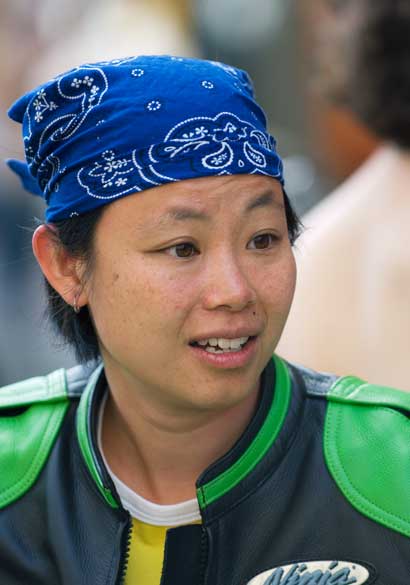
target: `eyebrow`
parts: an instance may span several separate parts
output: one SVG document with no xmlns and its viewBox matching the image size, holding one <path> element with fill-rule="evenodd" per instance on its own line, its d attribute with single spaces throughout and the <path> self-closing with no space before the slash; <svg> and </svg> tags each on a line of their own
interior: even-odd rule
<svg viewBox="0 0 410 585">
<path fill-rule="evenodd" d="M 198 210 L 191 207 L 180 205 L 175 205 L 167 210 L 164 215 L 159 218 L 155 222 L 155 226 L 151 225 L 150 227 L 161 227 L 173 221 L 185 221 L 194 220 L 207 222 L 211 220 L 211 216 L 204 211 Z M 282 211 L 284 209 L 284 205 L 275 199 L 275 193 L 270 190 L 262 193 L 248 203 L 244 210 L 243 215 L 247 214 L 256 209 L 271 206 Z"/>
<path fill-rule="evenodd" d="M 179 206 L 175 206 L 168 210 L 162 219 L 166 221 L 171 220 L 179 221 L 194 220 L 209 220 L 210 216 L 206 213 L 189 207 Z"/>
<path fill-rule="evenodd" d="M 247 213 L 255 209 L 263 207 L 272 206 L 280 210 L 284 210 L 284 205 L 275 199 L 275 195 L 273 191 L 270 190 L 263 193 L 253 200 L 254 201 L 249 202 L 245 209 Z"/>
</svg>

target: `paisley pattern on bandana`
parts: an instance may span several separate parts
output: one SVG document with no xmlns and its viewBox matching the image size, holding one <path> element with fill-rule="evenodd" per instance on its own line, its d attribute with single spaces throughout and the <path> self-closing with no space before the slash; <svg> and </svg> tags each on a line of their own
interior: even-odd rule
<svg viewBox="0 0 410 585">
<path fill-rule="evenodd" d="M 37 134 L 35 144 L 38 153 L 43 143 L 49 139 L 55 142 L 69 139 L 80 127 L 93 108 L 99 105 L 108 87 L 108 81 L 102 69 L 90 69 L 84 67 L 76 69 L 71 75 L 61 77 L 57 82 L 57 89 L 58 95 L 56 101 L 47 98 L 46 89 L 42 88 L 38 92 L 36 98 L 29 104 L 26 113 L 28 128 L 28 134 L 24 136 L 24 141 L 30 141 L 33 137 L 33 129 Z M 67 108 L 70 101 L 72 102 L 71 112 L 52 117 L 51 112 L 60 108 Z M 33 143 L 30 150 L 33 154 Z"/>
<path fill-rule="evenodd" d="M 206 168 L 213 170 L 225 169 L 231 166 L 235 159 L 231 143 L 240 143 L 243 147 L 244 155 L 250 163 L 262 168 L 267 164 L 265 155 L 261 152 L 254 156 L 248 157 L 247 153 L 252 151 L 251 142 L 267 149 L 274 149 L 273 139 L 250 124 L 241 120 L 232 113 L 224 112 L 213 118 L 199 117 L 186 120 L 174 127 L 165 138 L 164 143 L 157 147 L 150 147 L 149 156 L 153 163 L 163 160 L 171 160 L 176 157 L 197 159 L 197 151 L 214 144 L 215 152 L 209 154 L 201 159 L 201 164 Z M 195 157 L 190 156 L 195 152 Z"/>
<path fill-rule="evenodd" d="M 130 192 L 140 191 L 141 189 L 138 184 L 140 175 L 135 176 L 137 169 L 134 161 L 132 157 L 118 156 L 113 149 L 103 152 L 100 158 L 87 168 L 81 168 L 77 175 L 79 185 L 85 189 L 90 196 L 99 199 L 113 199 Z"/>
<path fill-rule="evenodd" d="M 57 191 L 56 187 L 50 185 L 51 180 L 56 178 L 60 174 L 61 166 L 59 157 L 54 154 L 48 154 L 50 147 L 50 143 L 54 143 L 53 148 L 57 147 L 57 143 L 69 140 L 80 128 L 90 114 L 100 103 L 108 88 L 108 81 L 103 70 L 85 66 L 73 70 L 70 74 L 57 79 L 53 94 L 42 87 L 28 106 L 25 113 L 26 125 L 28 131 L 24 138 L 26 145 L 26 157 L 32 174 L 37 174 L 39 186 L 45 192 L 46 200 L 51 190 Z"/>
<path fill-rule="evenodd" d="M 254 99 L 251 80 L 245 72 L 221 63 L 177 57 L 151 56 L 127 58 L 82 65 L 50 81 L 22 97 L 10 110 L 10 117 L 22 123 L 27 165 L 19 161 L 10 161 L 9 166 L 20 176 L 25 187 L 35 194 L 41 194 L 48 206 L 45 218 L 49 221 L 80 215 L 122 196 L 169 182 L 212 175 L 257 173 L 275 177 L 283 184 L 282 163 L 276 151 L 275 139 L 267 132 L 265 114 Z"/>
<path fill-rule="evenodd" d="M 205 176 L 210 174 L 237 174 L 245 171 L 250 174 L 277 166 L 277 177 L 281 174 L 282 167 L 278 164 L 277 157 L 273 154 L 275 143 L 272 137 L 258 130 L 250 124 L 240 119 L 232 113 L 222 112 L 213 118 L 197 117 L 185 120 L 173 127 L 160 144 L 154 145 L 143 151 L 134 150 L 130 156 L 117 156 L 114 150 L 106 151 L 90 166 L 81 168 L 78 173 L 78 182 L 90 196 L 102 199 L 112 199 L 132 191 L 140 191 L 148 187 L 178 180 L 182 172 L 189 176 L 189 171 L 194 172 L 196 176 Z M 110 191 L 106 194 L 102 193 L 101 189 Z"/>
<path fill-rule="evenodd" d="M 39 185 L 42 190 L 47 190 L 50 179 L 59 175 L 61 171 L 61 165 L 60 161 L 58 157 L 54 155 L 50 155 L 40 164 L 37 175 Z M 53 189 L 56 193 L 58 190 L 58 183 L 54 183 Z"/>
</svg>

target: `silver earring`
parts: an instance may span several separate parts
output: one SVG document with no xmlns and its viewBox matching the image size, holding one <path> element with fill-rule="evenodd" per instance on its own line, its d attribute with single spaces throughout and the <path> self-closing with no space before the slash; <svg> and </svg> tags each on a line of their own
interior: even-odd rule
<svg viewBox="0 0 410 585">
<path fill-rule="evenodd" d="M 74 300 L 73 307 L 74 312 L 77 314 L 80 312 L 80 307 L 78 305 L 78 297 L 76 296 Z"/>
</svg>

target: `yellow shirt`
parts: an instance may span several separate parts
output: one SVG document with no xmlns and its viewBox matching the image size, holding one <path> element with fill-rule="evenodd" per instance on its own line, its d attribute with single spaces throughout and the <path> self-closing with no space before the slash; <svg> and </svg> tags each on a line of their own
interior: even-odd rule
<svg viewBox="0 0 410 585">
<path fill-rule="evenodd" d="M 125 585 L 159 585 L 160 583 L 163 561 L 166 532 L 169 527 L 165 526 L 156 526 L 144 523 L 134 518 L 132 520 L 132 533 L 129 559 L 125 581 Z"/>
</svg>

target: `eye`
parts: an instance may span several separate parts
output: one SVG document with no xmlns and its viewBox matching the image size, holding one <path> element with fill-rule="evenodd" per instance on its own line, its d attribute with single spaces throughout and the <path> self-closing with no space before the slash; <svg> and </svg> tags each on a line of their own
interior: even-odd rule
<svg viewBox="0 0 410 585">
<path fill-rule="evenodd" d="M 183 242 L 170 247 L 165 250 L 170 255 L 179 258 L 191 258 L 199 253 L 196 247 L 191 243 L 187 242 Z"/>
<path fill-rule="evenodd" d="M 262 250 L 271 248 L 277 238 L 273 234 L 269 233 L 263 233 L 253 238 L 248 245 L 248 248 L 253 249 Z"/>
</svg>

